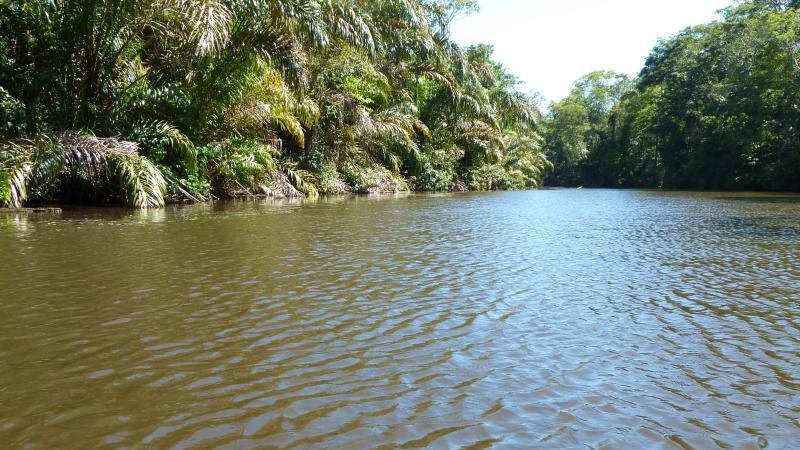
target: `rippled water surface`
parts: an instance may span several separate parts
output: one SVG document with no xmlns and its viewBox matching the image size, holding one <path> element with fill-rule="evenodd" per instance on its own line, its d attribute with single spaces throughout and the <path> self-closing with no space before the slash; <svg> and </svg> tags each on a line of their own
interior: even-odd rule
<svg viewBox="0 0 800 450">
<path fill-rule="evenodd" d="M 172 208 L 148 212 L 80 209 L 45 215 L 0 215 L 0 448 L 305 448 L 322 449 L 411 448 L 798 449 L 800 439 L 800 196 L 563 190 L 534 192 L 337 199 L 303 204 L 239 203 Z"/>
</svg>

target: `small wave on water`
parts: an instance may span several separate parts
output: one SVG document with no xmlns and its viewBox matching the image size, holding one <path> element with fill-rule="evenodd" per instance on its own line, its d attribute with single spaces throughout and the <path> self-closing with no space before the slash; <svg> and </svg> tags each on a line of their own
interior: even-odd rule
<svg viewBox="0 0 800 450">
<path fill-rule="evenodd" d="M 0 282 L 4 288 L 0 305 L 0 438 L 6 448 L 316 448 L 320 449 L 461 448 L 573 448 L 794 449 L 800 440 L 800 201 L 762 201 L 760 196 L 627 191 L 557 191 L 364 198 L 296 204 L 247 203 L 171 208 L 156 212 L 65 211 L 62 216 L 0 218 Z"/>
</svg>

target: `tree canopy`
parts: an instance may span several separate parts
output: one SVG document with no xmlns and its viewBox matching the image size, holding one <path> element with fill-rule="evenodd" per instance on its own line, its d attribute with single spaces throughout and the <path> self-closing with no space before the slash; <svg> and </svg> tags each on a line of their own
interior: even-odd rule
<svg viewBox="0 0 800 450">
<path fill-rule="evenodd" d="M 544 156 L 537 126 L 540 113 L 535 100 L 516 91 L 517 80 L 492 58 L 492 47 L 459 48 L 448 35 L 452 19 L 477 8 L 474 0 L 140 0 L 94 1 L 6 0 L 0 4 L 0 204 L 19 206 L 26 201 L 71 199 L 122 202 L 141 207 L 162 205 L 166 196 L 193 199 L 259 193 L 278 195 L 416 190 L 523 188 L 538 186 L 549 163 Z M 123 162 L 139 168 L 123 171 Z"/>
<path fill-rule="evenodd" d="M 557 167 L 549 181 L 554 183 L 617 187 L 663 187 L 667 188 L 800 190 L 800 62 L 800 14 L 797 1 L 759 1 L 738 2 L 724 11 L 722 20 L 689 28 L 657 45 L 648 58 L 637 80 L 632 83 L 605 73 L 594 73 L 577 82 L 571 96 L 553 106 L 548 119 L 547 152 Z"/>
</svg>

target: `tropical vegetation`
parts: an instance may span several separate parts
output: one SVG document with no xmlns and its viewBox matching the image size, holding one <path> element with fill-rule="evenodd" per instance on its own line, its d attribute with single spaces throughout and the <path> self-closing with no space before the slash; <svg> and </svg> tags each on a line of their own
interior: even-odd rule
<svg viewBox="0 0 800 450">
<path fill-rule="evenodd" d="M 800 9 L 800 2 L 780 0 L 741 1 L 722 11 L 721 20 L 689 28 L 657 45 L 636 80 L 611 72 L 594 72 L 576 82 L 570 95 L 549 108 L 544 135 L 546 152 L 557 168 L 546 178 L 550 184 L 619 187 L 718 189 L 744 189 L 800 191 Z"/>
<path fill-rule="evenodd" d="M 459 47 L 450 38 L 449 27 L 455 16 L 476 9 L 473 0 L 1 0 L 0 5 L 0 204 L 16 207 L 32 202 L 55 201 L 123 203 L 137 207 L 157 207 L 172 199 L 196 201 L 242 195 L 306 195 L 422 190 L 511 189 L 538 186 L 549 166 L 538 130 L 541 115 L 535 99 L 516 90 L 517 80 L 494 60 L 489 46 Z"/>
</svg>

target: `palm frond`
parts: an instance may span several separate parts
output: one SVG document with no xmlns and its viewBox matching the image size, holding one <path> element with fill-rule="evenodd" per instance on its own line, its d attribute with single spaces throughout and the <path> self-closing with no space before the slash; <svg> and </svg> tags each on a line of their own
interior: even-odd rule
<svg viewBox="0 0 800 450">
<path fill-rule="evenodd" d="M 290 111 L 279 109 L 273 113 L 273 121 L 279 129 L 287 133 L 293 137 L 301 148 L 305 147 L 305 132 L 300 121 Z"/>
<path fill-rule="evenodd" d="M 27 199 L 27 186 L 32 167 L 30 162 L 23 158 L 11 159 L 5 159 L 3 153 L 0 153 L 0 205 L 12 208 L 20 208 Z"/>
<path fill-rule="evenodd" d="M 134 127 L 129 137 L 140 144 L 146 156 L 157 148 L 162 148 L 166 150 L 167 154 L 173 157 L 191 169 L 195 169 L 197 158 L 197 151 L 192 141 L 175 126 L 167 122 L 159 120 L 155 120 L 145 122 Z"/>
<path fill-rule="evenodd" d="M 121 153 L 111 153 L 108 158 L 119 181 L 119 186 L 124 199 L 131 206 L 142 209 L 153 208 L 159 208 L 164 206 L 164 196 L 167 190 L 167 183 L 161 172 L 147 159 L 136 155 Z"/>
<path fill-rule="evenodd" d="M 294 114 L 302 125 L 308 128 L 315 126 L 318 122 L 320 118 L 320 109 L 318 104 L 312 99 L 308 97 L 305 97 L 298 101 L 293 102 L 292 109 Z"/>
<path fill-rule="evenodd" d="M 369 54 L 373 54 L 376 50 L 378 46 L 376 42 L 377 37 L 373 32 L 367 20 L 359 9 L 359 7 L 351 2 L 335 1 L 329 1 L 323 2 L 325 20 L 335 34 L 355 46 L 365 49 Z"/>
<path fill-rule="evenodd" d="M 309 198 L 317 198 L 319 193 L 315 183 L 316 183 L 315 177 L 309 172 L 297 168 L 295 164 L 287 162 L 284 162 L 280 167 L 281 171 L 286 175 L 293 186 L 299 191 L 304 194 Z"/>
<path fill-rule="evenodd" d="M 228 42 L 230 30 L 234 18 L 233 14 L 224 1 L 212 0 L 157 0 L 154 5 L 157 9 L 160 16 L 169 18 L 171 15 L 179 18 L 180 23 L 176 25 L 182 26 L 187 30 L 189 39 L 194 43 L 196 53 L 200 56 L 212 55 L 220 52 Z"/>
</svg>

